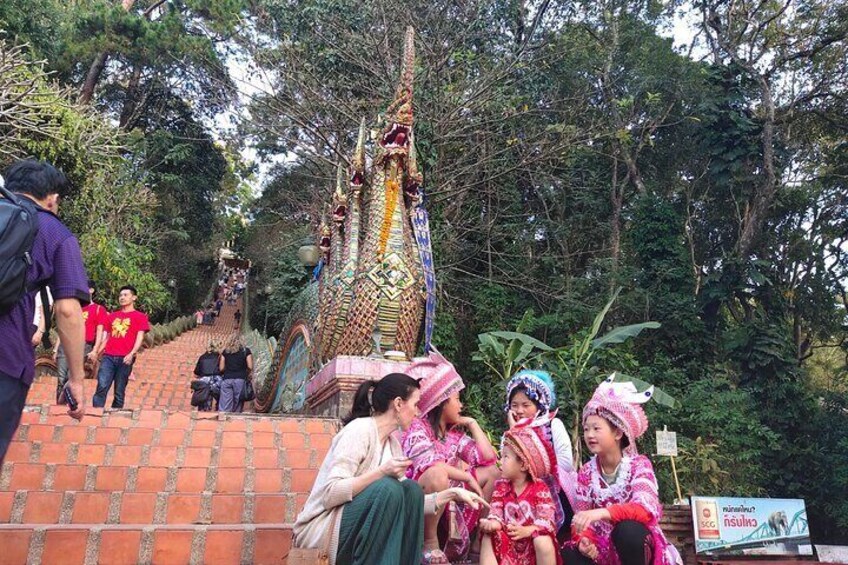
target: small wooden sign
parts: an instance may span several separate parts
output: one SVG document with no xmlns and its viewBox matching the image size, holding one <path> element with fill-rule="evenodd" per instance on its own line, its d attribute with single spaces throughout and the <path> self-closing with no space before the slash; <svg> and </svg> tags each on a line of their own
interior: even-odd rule
<svg viewBox="0 0 848 565">
<path fill-rule="evenodd" d="M 676 432 L 664 430 L 662 431 L 657 431 L 656 435 L 657 455 L 676 457 L 678 456 L 678 450 Z"/>
</svg>

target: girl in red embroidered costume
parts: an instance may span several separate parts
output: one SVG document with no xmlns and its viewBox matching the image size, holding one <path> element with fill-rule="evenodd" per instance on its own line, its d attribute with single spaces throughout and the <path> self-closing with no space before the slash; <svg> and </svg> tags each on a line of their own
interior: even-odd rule
<svg viewBox="0 0 848 565">
<path fill-rule="evenodd" d="M 480 521 L 480 531 L 485 534 L 481 549 L 480 565 L 552 565 L 561 563 L 557 547 L 556 503 L 549 486 L 545 481 L 556 469 L 556 458 L 552 444 L 546 439 L 540 426 L 532 427 L 530 419 L 521 421 L 504 434 L 501 456 L 501 478 L 496 482 L 489 517 Z"/>
</svg>

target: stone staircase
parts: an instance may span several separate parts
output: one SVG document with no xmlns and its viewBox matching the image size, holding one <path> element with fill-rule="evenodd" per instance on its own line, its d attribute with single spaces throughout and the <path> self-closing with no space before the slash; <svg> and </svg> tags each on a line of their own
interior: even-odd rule
<svg viewBox="0 0 848 565">
<path fill-rule="evenodd" d="M 215 327 L 201 326 L 168 343 L 141 353 L 127 391 L 127 409 L 115 411 L 89 408 L 82 422 L 71 420 L 62 408 L 51 405 L 55 392 L 55 380 L 42 376 L 32 387 L 23 419 L 0 474 L 0 565 L 29 563 L 62 564 L 190 564 L 283 563 L 291 542 L 291 525 L 304 501 L 338 424 L 331 419 L 274 417 L 247 413 L 236 415 L 192 411 L 189 384 L 195 362 L 212 337 L 221 337 L 233 331 L 232 314 L 237 306 L 225 306 Z M 85 381 L 89 407 L 94 381 Z"/>
<path fill-rule="evenodd" d="M 200 326 L 179 336 L 172 341 L 153 348 L 142 350 L 134 366 L 133 375 L 134 379 L 129 382 L 126 392 L 125 406 L 135 408 L 192 409 L 190 402 L 191 392 L 189 386 L 197 359 L 206 349 L 211 339 L 221 343 L 234 332 L 233 314 L 241 304 L 232 305 L 225 304 L 218 319 L 213 326 Z M 55 401 L 56 381 L 51 375 L 39 375 L 28 393 L 27 403 L 35 405 L 48 404 Z M 93 380 L 86 382 L 87 404 L 90 405 L 96 384 Z M 111 390 L 107 398 L 106 407 L 111 406 L 112 396 Z"/>
</svg>

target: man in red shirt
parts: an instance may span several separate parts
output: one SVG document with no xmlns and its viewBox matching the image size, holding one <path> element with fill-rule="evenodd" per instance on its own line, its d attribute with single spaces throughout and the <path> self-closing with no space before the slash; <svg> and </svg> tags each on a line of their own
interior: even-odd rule
<svg viewBox="0 0 848 565">
<path fill-rule="evenodd" d="M 95 283 L 89 279 L 88 286 L 91 302 L 81 309 L 85 326 L 85 335 L 84 358 L 85 364 L 91 367 L 95 367 L 103 346 L 104 338 L 104 329 L 108 323 L 108 313 L 105 307 L 93 301 L 96 290 Z M 68 378 L 68 364 L 64 349 L 59 338 L 54 349 L 54 360 L 57 365 L 58 378 L 57 387 L 57 399 L 62 390 Z"/>
<path fill-rule="evenodd" d="M 123 409 L 126 386 L 137 354 L 143 343 L 145 333 L 150 329 L 148 317 L 134 308 L 137 297 L 137 290 L 132 286 L 127 285 L 120 289 L 119 300 L 120 309 L 109 316 L 106 328 L 106 340 L 104 353 L 98 373 L 98 385 L 93 400 L 93 407 L 104 407 L 109 389 L 114 381 L 115 385 L 112 409 Z"/>
</svg>

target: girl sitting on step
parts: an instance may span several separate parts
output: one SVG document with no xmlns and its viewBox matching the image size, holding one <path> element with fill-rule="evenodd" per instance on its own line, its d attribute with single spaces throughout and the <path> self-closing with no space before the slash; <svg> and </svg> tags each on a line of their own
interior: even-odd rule
<svg viewBox="0 0 848 565">
<path fill-rule="evenodd" d="M 583 427 L 586 446 L 593 456 L 579 471 L 573 496 L 575 514 L 572 523 L 572 540 L 564 545 L 562 557 L 566 565 L 677 565 L 682 563 L 679 553 L 665 538 L 658 524 L 662 516 L 657 483 L 650 460 L 636 451 L 636 440 L 647 430 L 648 421 L 641 405 L 651 399 L 653 388 L 638 394 L 632 383 L 617 383 L 611 376 L 599 386 L 583 411 Z"/>
<path fill-rule="evenodd" d="M 570 536 L 570 524 L 573 513 L 566 493 L 574 490 L 569 483 L 573 483 L 576 474 L 573 464 L 572 443 L 562 421 L 556 417 L 557 401 L 553 380 L 548 372 L 537 370 L 521 370 L 508 381 L 505 410 L 507 414 L 507 422 L 511 430 L 519 422 L 526 419 L 539 423 L 539 430 L 553 446 L 556 458 L 555 466 L 552 472 L 545 480 L 549 487 L 557 505 L 558 538 L 563 542 Z"/>
<path fill-rule="evenodd" d="M 480 529 L 485 535 L 482 543 L 480 565 L 553 565 L 560 562 L 557 539 L 557 502 L 546 479 L 556 472 L 556 458 L 553 445 L 546 436 L 543 420 L 533 421 L 525 419 L 505 432 L 502 443 L 501 458 L 501 478 L 496 482 L 489 517 L 480 521 Z"/>
<path fill-rule="evenodd" d="M 413 461 L 406 475 L 421 484 L 425 493 L 436 492 L 452 486 L 464 486 L 487 500 L 491 497 L 495 481 L 499 474 L 495 466 L 496 453 L 484 431 L 474 419 L 461 414 L 462 406 L 458 394 L 465 386 L 454 366 L 434 350 L 428 358 L 413 363 L 408 370 L 412 376 L 420 378 L 421 388 L 420 417 L 413 422 L 403 437 L 403 451 Z M 471 539 L 480 517 L 478 509 L 465 505 L 451 504 L 444 512 L 429 516 L 425 519 L 423 564 L 444 564 L 462 559 L 470 550 Z"/>
</svg>

